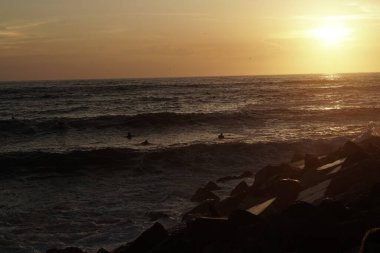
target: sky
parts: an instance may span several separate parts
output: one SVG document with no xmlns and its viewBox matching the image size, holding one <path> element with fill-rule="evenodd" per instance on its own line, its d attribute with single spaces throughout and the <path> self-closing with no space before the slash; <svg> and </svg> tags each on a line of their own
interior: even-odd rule
<svg viewBox="0 0 380 253">
<path fill-rule="evenodd" d="M 380 72 L 380 0 L 318 0 L 193 0 L 189 1 L 171 0 L 0 0 L 0 80 L 80 79 L 146 77 L 250 75 L 361 72 Z"/>
</svg>

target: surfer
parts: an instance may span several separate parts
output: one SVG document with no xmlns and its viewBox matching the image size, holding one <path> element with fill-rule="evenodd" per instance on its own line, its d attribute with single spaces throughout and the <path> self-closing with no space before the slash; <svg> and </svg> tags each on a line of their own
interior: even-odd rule
<svg viewBox="0 0 380 253">
<path fill-rule="evenodd" d="M 128 140 L 132 139 L 132 136 L 130 132 L 128 132 L 127 135 L 127 139 L 130 139 Z"/>
<path fill-rule="evenodd" d="M 224 137 L 223 133 L 221 133 L 218 135 L 218 139 L 224 139 Z"/>
</svg>

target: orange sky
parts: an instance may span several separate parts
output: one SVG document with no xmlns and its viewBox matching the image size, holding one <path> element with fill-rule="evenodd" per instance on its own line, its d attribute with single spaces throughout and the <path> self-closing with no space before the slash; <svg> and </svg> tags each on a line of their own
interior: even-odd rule
<svg viewBox="0 0 380 253">
<path fill-rule="evenodd" d="M 373 0 L 356 1 L 336 0 L 325 1 L 297 0 L 193 0 L 189 1 L 167 0 L 0 0 L 0 80 L 102 78 L 179 76 L 280 74 L 340 72 L 373 72 L 380 71 L 380 2 Z"/>
</svg>

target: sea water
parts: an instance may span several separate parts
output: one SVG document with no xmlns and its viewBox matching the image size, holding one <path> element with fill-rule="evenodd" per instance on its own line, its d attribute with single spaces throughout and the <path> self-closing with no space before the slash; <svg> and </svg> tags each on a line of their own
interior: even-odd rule
<svg viewBox="0 0 380 253">
<path fill-rule="evenodd" d="M 169 228 L 180 222 L 182 214 L 194 205 L 189 200 L 195 190 L 209 181 L 228 175 L 234 175 L 246 170 L 254 172 L 268 164 L 274 164 L 289 160 L 294 153 L 322 153 L 366 132 L 375 130 L 380 120 L 380 73 L 356 74 L 223 77 L 95 80 L 0 82 L 0 167 L 0 252 L 42 252 L 51 247 L 77 246 L 92 252 L 102 247 L 110 249 L 133 239 L 157 220 Z M 240 181 L 225 182 L 218 194 L 223 197 Z M 225 139 L 216 138 L 221 132 Z M 147 139 L 150 145 L 140 144 Z M 133 138 L 126 138 L 129 132 Z"/>
</svg>

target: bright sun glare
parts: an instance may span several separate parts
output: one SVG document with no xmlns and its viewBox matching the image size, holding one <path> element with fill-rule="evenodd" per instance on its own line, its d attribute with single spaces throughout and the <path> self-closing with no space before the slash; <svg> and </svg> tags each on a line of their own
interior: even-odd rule
<svg viewBox="0 0 380 253">
<path fill-rule="evenodd" d="M 313 30 L 313 37 L 318 39 L 322 42 L 327 46 L 332 46 L 340 44 L 342 42 L 347 39 L 351 32 L 351 30 L 345 27 L 339 26 L 323 26 Z"/>
</svg>

